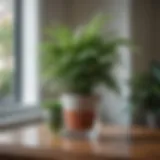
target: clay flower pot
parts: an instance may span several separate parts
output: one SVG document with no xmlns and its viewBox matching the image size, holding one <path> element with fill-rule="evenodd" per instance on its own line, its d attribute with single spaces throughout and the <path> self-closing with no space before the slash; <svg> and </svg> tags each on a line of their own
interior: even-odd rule
<svg viewBox="0 0 160 160">
<path fill-rule="evenodd" d="M 88 132 L 92 130 L 94 126 L 96 118 L 96 113 L 97 107 L 98 97 L 94 96 L 82 96 L 71 94 L 66 95 L 68 94 L 62 96 L 61 100 L 63 108 L 63 112 L 64 124 L 67 131 L 77 133 L 83 133 Z"/>
</svg>

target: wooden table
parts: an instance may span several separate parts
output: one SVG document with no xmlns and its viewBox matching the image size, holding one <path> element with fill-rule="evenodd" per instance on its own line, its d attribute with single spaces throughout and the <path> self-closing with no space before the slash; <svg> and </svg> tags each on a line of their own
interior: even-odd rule
<svg viewBox="0 0 160 160">
<path fill-rule="evenodd" d="M 131 128 L 127 128 L 115 126 L 102 126 L 101 135 L 98 140 L 89 141 L 83 140 L 76 140 L 59 137 L 59 138 L 52 135 L 44 124 L 35 124 L 33 125 L 25 126 L 8 130 L 0 131 L 0 160 L 11 159 L 19 160 L 20 159 L 24 160 L 25 159 L 35 159 L 42 160 L 40 159 L 49 160 L 51 159 L 56 160 L 88 160 L 121 159 L 156 159 L 160 159 L 160 130 L 150 130 L 146 128 L 142 128 L 137 126 Z"/>
</svg>

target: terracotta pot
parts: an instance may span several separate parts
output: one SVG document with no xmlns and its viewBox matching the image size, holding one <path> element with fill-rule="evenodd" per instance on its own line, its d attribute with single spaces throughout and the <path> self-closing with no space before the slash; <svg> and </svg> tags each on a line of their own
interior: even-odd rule
<svg viewBox="0 0 160 160">
<path fill-rule="evenodd" d="M 64 123 L 67 130 L 74 131 L 78 132 L 78 131 L 82 132 L 91 130 L 93 128 L 96 117 L 96 110 L 97 102 L 98 98 L 95 96 L 87 96 L 69 95 L 63 95 L 62 98 L 63 111 L 64 119 Z"/>
</svg>

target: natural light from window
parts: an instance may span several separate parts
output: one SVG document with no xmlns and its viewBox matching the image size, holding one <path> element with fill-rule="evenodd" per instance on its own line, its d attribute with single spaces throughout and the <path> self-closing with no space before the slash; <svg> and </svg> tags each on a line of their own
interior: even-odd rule
<svg viewBox="0 0 160 160">
<path fill-rule="evenodd" d="M 13 9 L 13 0 L 0 0 L 0 103 L 2 103 L 2 104 L 6 102 L 12 101 L 13 97 L 13 72 L 14 68 L 13 57 L 13 14 L 14 7 Z"/>
</svg>

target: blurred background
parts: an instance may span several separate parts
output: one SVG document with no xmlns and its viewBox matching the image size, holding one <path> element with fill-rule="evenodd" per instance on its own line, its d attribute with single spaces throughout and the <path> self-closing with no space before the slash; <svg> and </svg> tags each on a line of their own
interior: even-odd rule
<svg viewBox="0 0 160 160">
<path fill-rule="evenodd" d="M 50 97 L 56 98 L 57 93 L 52 87 L 52 83 L 41 84 L 41 80 L 40 71 L 41 65 L 39 61 L 40 49 L 40 43 L 45 39 L 44 34 L 44 29 L 50 25 L 65 24 L 74 30 L 78 26 L 86 24 L 91 18 L 100 13 L 108 15 L 112 18 L 106 25 L 103 32 L 111 29 L 115 30 L 118 36 L 124 37 L 132 40 L 139 49 L 139 55 L 125 48 L 120 48 L 119 51 L 120 58 L 122 63 L 116 66 L 115 67 L 114 71 L 121 89 L 121 94 L 118 95 L 106 89 L 105 87 L 99 88 L 102 98 L 100 114 L 100 118 L 104 123 L 119 124 L 129 126 L 133 123 L 137 123 L 143 125 L 152 125 L 153 119 L 153 115 L 149 116 L 151 120 L 147 121 L 147 109 L 143 107 L 136 108 L 136 113 L 133 114 L 133 108 L 129 100 L 132 92 L 132 87 L 127 83 L 132 77 L 140 73 L 146 74 L 151 73 L 155 76 L 157 99 L 153 101 L 156 102 L 156 113 L 158 113 L 160 107 L 160 103 L 158 102 L 160 90 L 158 90 L 160 81 L 159 77 L 160 73 L 160 44 L 159 46 L 160 39 L 159 30 L 160 26 L 160 22 L 159 18 L 160 14 L 160 1 L 156 0 L 0 0 L 0 124 L 4 125 L 34 120 L 42 116 L 40 106 L 40 102 L 44 99 Z M 139 81 L 136 87 L 141 89 L 136 95 L 143 92 L 148 93 L 147 86 L 141 85 L 148 80 L 144 78 Z M 145 103 L 149 104 L 149 102 L 145 99 Z"/>
</svg>

